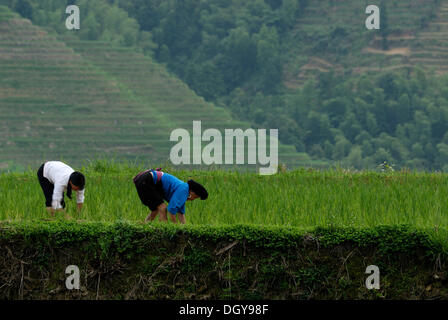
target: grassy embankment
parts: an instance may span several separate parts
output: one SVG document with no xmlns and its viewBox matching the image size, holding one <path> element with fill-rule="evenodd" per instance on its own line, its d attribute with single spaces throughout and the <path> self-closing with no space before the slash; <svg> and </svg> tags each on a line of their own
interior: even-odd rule
<svg viewBox="0 0 448 320">
<path fill-rule="evenodd" d="M 448 297 L 446 264 L 448 236 L 447 199 L 448 183 L 447 174 L 400 172 L 395 173 L 298 170 L 265 177 L 250 173 L 218 171 L 169 171 L 183 179 L 193 178 L 203 183 L 210 192 L 210 199 L 187 204 L 187 226 L 154 223 L 146 225 L 140 224 L 148 211 L 140 204 L 131 179 L 141 168 L 131 165 L 99 161 L 81 170 L 87 175 L 85 211 L 76 215 L 73 201 L 69 203 L 69 212 L 76 221 L 47 221 L 41 191 L 34 172 L 2 174 L 0 178 L 0 220 L 6 220 L 0 224 L 0 270 L 0 297 L 18 299 L 136 299 L 259 299 L 342 299 L 436 299 Z M 73 263 L 81 269 L 81 291 L 65 290 L 65 268 Z M 370 264 L 378 265 L 381 275 L 381 290 L 367 290 L 365 286 L 365 269 Z"/>
<path fill-rule="evenodd" d="M 139 225 L 124 223 L 44 222 L 0 223 L 0 297 L 8 299 L 269 299 L 448 299 L 446 241 L 437 241 L 426 231 L 406 226 L 388 226 L 368 228 L 316 228 L 307 232 L 295 228 L 267 226 L 261 227 L 243 225 L 225 226 L 210 226 Z M 65 285 L 67 276 L 65 272 L 68 265 L 77 265 L 80 271 L 80 290 L 67 290 Z M 370 265 L 377 265 L 380 271 L 380 290 L 366 290 L 366 267 Z"/>
</svg>

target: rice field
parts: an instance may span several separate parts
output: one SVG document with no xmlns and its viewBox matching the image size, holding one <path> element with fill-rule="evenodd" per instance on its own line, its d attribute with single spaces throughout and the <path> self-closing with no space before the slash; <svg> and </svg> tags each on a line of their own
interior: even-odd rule
<svg viewBox="0 0 448 320">
<path fill-rule="evenodd" d="M 215 169 L 211 170 L 178 170 L 167 168 L 163 169 L 183 180 L 193 179 L 204 185 L 209 192 L 209 198 L 205 201 L 198 200 L 186 203 L 186 220 L 189 225 L 224 225 L 241 224 L 291 226 L 301 228 L 308 228 L 320 226 L 362 227 L 404 224 L 433 229 L 448 229 L 448 174 L 403 171 L 386 173 L 369 171 L 356 172 L 342 169 L 323 170 L 309 169 L 300 169 L 283 172 L 270 176 L 261 176 L 255 173 Z M 87 179 L 84 209 L 79 215 L 76 211 L 75 200 L 66 200 L 69 215 L 75 220 L 113 222 L 117 221 L 142 222 L 148 213 L 148 209 L 141 204 L 132 180 L 135 175 L 146 167 L 135 165 L 100 161 L 85 167 L 75 168 L 85 174 Z M 45 209 L 45 201 L 37 179 L 37 167 L 22 173 L 0 173 L 0 220 L 40 220 L 49 218 Z M 63 219 L 62 213 L 58 219 Z"/>
</svg>

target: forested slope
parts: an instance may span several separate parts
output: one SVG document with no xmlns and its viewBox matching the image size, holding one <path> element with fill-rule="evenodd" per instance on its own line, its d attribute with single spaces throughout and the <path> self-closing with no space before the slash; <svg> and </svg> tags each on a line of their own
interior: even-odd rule
<svg viewBox="0 0 448 320">
<path fill-rule="evenodd" d="M 158 164 L 168 162 L 170 149 L 175 143 L 170 141 L 170 133 L 177 128 L 184 128 L 191 132 L 194 120 L 202 120 L 203 130 L 210 126 L 221 130 L 235 128 L 249 129 L 250 123 L 233 120 L 228 111 L 214 106 L 195 94 L 183 83 L 148 56 L 131 48 L 126 47 L 126 36 L 107 40 L 83 40 L 67 31 L 61 32 L 49 27 L 44 29 L 35 25 L 4 7 L 0 7 L 0 74 L 1 144 L 0 163 L 3 169 L 11 169 L 18 165 L 37 165 L 50 158 L 60 158 L 78 165 L 83 161 L 99 157 L 113 157 L 117 159 L 140 160 Z M 280 145 L 280 161 L 293 165 L 300 155 L 290 146 Z"/>
<path fill-rule="evenodd" d="M 448 151 L 447 139 L 448 107 L 446 98 L 444 70 L 448 62 L 444 53 L 446 32 L 444 24 L 448 2 L 440 0 L 380 1 L 381 30 L 366 30 L 365 25 L 367 1 L 305 0 L 263 1 L 258 0 L 244 1 L 154 1 L 119 1 L 119 5 L 137 19 L 143 29 L 152 33 L 154 42 L 158 45 L 154 51 L 158 61 L 165 61 L 169 68 L 201 95 L 231 109 L 238 118 L 247 120 L 257 125 L 280 128 L 280 140 L 294 145 L 298 151 L 308 153 L 314 158 L 357 168 L 373 168 L 386 160 L 398 168 L 407 167 L 424 170 L 447 169 Z M 436 73 L 442 76 L 435 79 Z"/>
<path fill-rule="evenodd" d="M 380 1 L 381 30 L 367 30 L 365 26 L 367 1 L 351 0 L 346 1 L 330 0 L 309 1 L 303 0 L 266 1 L 261 0 L 239 1 L 138 1 L 117 1 L 138 21 L 142 29 L 151 33 L 156 46 L 154 53 L 157 59 L 167 63 L 168 67 L 199 94 L 230 109 L 237 117 L 265 127 L 279 127 L 281 140 L 294 145 L 298 151 L 308 153 L 312 158 L 359 168 L 373 168 L 385 160 L 399 168 L 407 167 L 423 170 L 446 170 L 448 158 L 448 106 L 445 87 L 448 60 L 445 54 L 447 1 L 441 0 Z"/>
<path fill-rule="evenodd" d="M 374 168 L 384 160 L 398 168 L 406 167 L 423 170 L 448 170 L 448 94 L 446 90 L 448 57 L 446 50 L 448 0 L 378 1 L 381 12 L 381 30 L 366 30 L 365 25 L 367 1 L 345 0 L 285 0 L 281 1 L 261 0 L 204 1 L 194 0 L 120 0 L 70 1 L 80 6 L 83 18 L 81 30 L 66 37 L 64 8 L 66 4 L 58 1 L 0 0 L 12 9 L 48 30 L 56 31 L 60 39 L 116 80 L 121 77 L 120 83 L 144 101 L 155 95 L 139 80 L 140 87 L 134 85 L 132 72 L 122 73 L 110 66 L 119 60 L 123 69 L 131 69 L 126 64 L 134 60 L 141 74 L 134 79 L 144 79 L 145 66 L 132 54 L 126 62 L 117 55 L 107 63 L 107 46 L 101 49 L 84 41 L 101 41 L 115 47 L 127 47 L 160 63 L 204 99 L 229 111 L 233 118 L 259 128 L 278 128 L 281 142 L 294 147 L 303 161 L 283 161 L 297 165 L 307 164 L 324 165 L 339 163 L 346 167 Z M 296 151 L 290 148 L 279 153 L 287 158 Z M 180 94 L 169 103 L 189 100 Z M 188 122 L 181 112 L 177 116 Z M 192 107 L 185 101 L 184 109 Z M 308 154 L 315 162 L 307 161 Z"/>
</svg>

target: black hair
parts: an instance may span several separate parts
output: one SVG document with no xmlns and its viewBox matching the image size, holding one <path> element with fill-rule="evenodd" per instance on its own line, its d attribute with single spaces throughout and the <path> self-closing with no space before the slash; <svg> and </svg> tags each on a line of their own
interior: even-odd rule
<svg viewBox="0 0 448 320">
<path fill-rule="evenodd" d="M 75 171 L 70 175 L 69 182 L 72 182 L 74 186 L 79 187 L 80 190 L 83 190 L 85 186 L 85 178 L 83 174 L 79 172 Z"/>
<path fill-rule="evenodd" d="M 192 191 L 196 194 L 202 199 L 200 200 L 204 200 L 208 198 L 208 193 L 206 189 L 200 184 L 194 181 L 194 180 L 190 180 L 187 182 L 191 191 Z"/>
</svg>

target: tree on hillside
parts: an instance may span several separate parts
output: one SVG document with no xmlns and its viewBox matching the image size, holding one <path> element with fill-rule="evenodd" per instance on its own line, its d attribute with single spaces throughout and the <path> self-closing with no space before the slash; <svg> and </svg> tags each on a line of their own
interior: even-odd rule
<svg viewBox="0 0 448 320">
<path fill-rule="evenodd" d="M 182 1 L 172 0 L 167 1 L 169 6 L 169 10 L 166 16 L 162 18 L 160 26 L 155 34 L 155 41 L 161 44 L 165 44 L 169 48 L 172 57 L 178 56 L 185 57 L 190 57 L 194 48 L 200 44 L 201 39 L 200 32 L 200 28 L 198 24 L 199 14 L 197 11 L 196 0 L 184 0 Z"/>
<path fill-rule="evenodd" d="M 100 25 L 95 17 L 93 13 L 89 13 L 85 19 L 83 21 L 83 26 L 80 31 L 80 36 L 82 39 L 89 40 L 98 40 L 101 34 Z"/>
<path fill-rule="evenodd" d="M 285 27 L 289 28 L 293 27 L 295 22 L 296 22 L 297 13 L 299 8 L 299 0 L 284 0 L 282 1 L 281 14 L 281 20 L 285 26 Z"/>
<path fill-rule="evenodd" d="M 254 58 L 257 49 L 254 42 L 247 31 L 243 27 L 240 27 L 230 30 L 229 36 L 223 39 L 221 43 L 223 47 L 226 58 L 227 56 L 228 63 L 226 68 L 222 70 L 225 80 L 229 83 L 232 88 L 241 85 L 243 81 L 247 79 L 249 75 L 253 72 L 256 66 L 256 62 Z"/>
<path fill-rule="evenodd" d="M 29 0 L 17 0 L 17 1 L 14 6 L 14 10 L 18 12 L 22 17 L 32 20 L 33 14 L 33 8 Z"/>
<path fill-rule="evenodd" d="M 280 57 L 279 46 L 279 41 L 278 34 L 275 27 L 268 27 L 264 25 L 257 36 L 257 64 L 258 70 L 261 76 L 262 88 L 266 93 L 274 93 L 281 82 L 282 74 Z"/>
<path fill-rule="evenodd" d="M 382 37 L 382 49 L 385 50 L 389 50 L 389 44 L 388 40 L 389 32 L 389 28 L 388 13 L 387 6 L 385 1 L 382 1 L 380 7 L 381 7 L 380 12 L 380 33 Z"/>
</svg>

